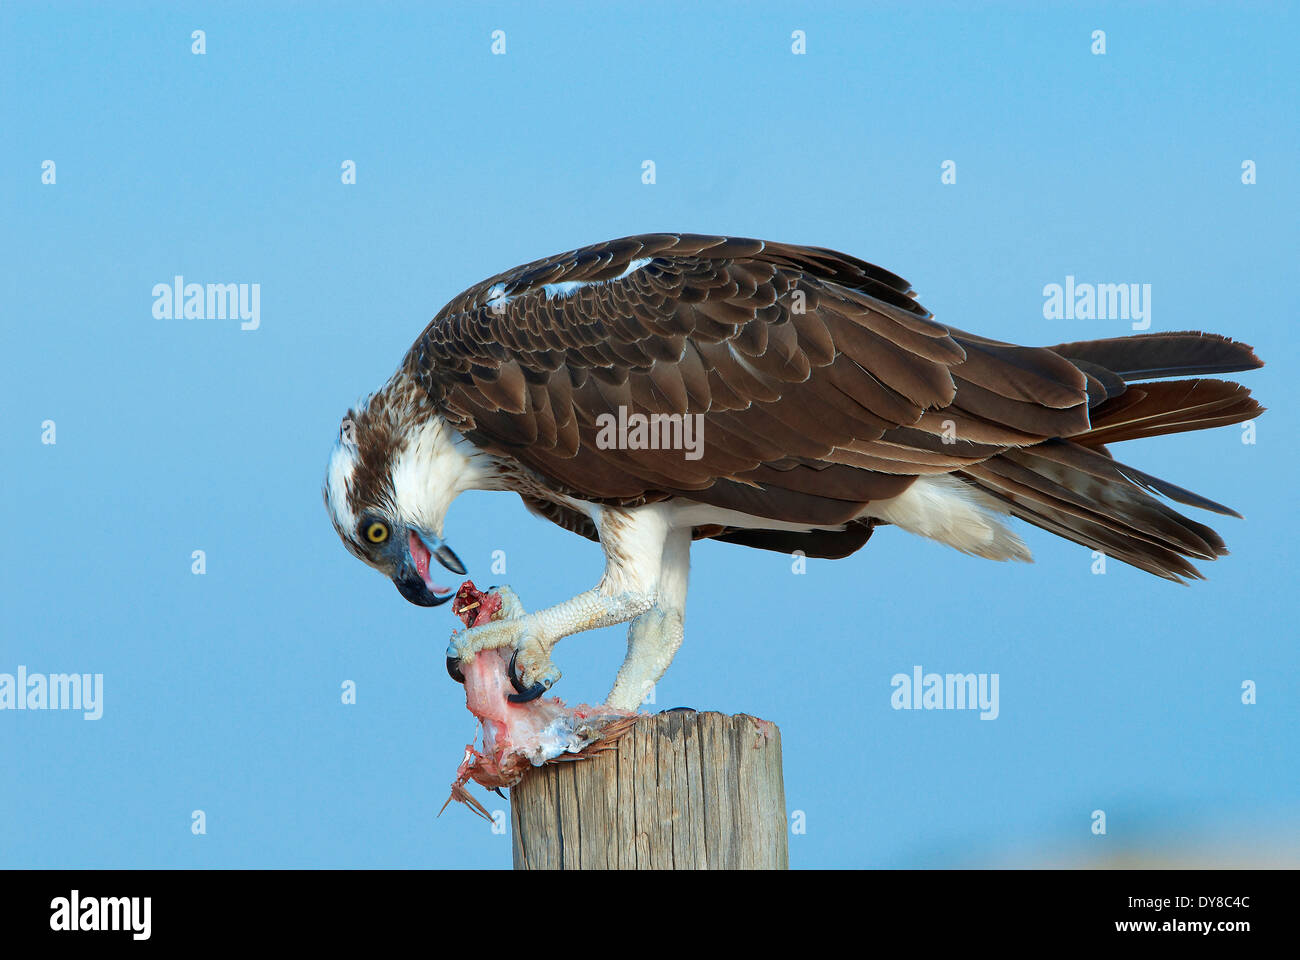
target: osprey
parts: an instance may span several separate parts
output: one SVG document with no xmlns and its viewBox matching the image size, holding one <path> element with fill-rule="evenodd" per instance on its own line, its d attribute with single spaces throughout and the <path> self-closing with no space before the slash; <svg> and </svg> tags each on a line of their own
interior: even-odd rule
<svg viewBox="0 0 1300 960">
<path fill-rule="evenodd" d="M 530 511 L 602 546 L 604 574 L 593 588 L 553 607 L 468 629 L 452 638 L 447 666 L 455 678 L 480 650 L 509 647 L 516 702 L 537 698 L 560 678 L 549 652 L 564 635 L 630 621 L 627 655 L 606 702 L 631 710 L 665 671 L 683 639 L 690 545 L 702 537 L 817 558 L 848 557 L 885 523 L 991 560 L 1030 560 L 1029 550 L 1005 523 L 1012 516 L 1169 580 L 1201 577 L 1189 559 L 1211 560 L 1227 552 L 1219 535 L 1153 496 L 1237 517 L 1231 509 L 1113 459 L 1108 443 L 1248 421 L 1263 410 L 1238 383 L 1205 377 L 1262 366 L 1249 345 L 1199 332 L 1157 333 L 1033 348 L 1000 342 L 940 324 L 916 301 L 908 283 L 888 270 L 827 249 L 728 237 L 659 233 L 614 240 L 520 266 L 466 290 L 437 313 L 386 385 L 346 415 L 328 466 L 323 496 L 336 529 L 349 551 L 392 578 L 406 600 L 431 607 L 455 595 L 430 578 L 431 559 L 461 575 L 466 570 L 442 538 L 449 506 L 466 489 L 515 491 Z"/>
</svg>

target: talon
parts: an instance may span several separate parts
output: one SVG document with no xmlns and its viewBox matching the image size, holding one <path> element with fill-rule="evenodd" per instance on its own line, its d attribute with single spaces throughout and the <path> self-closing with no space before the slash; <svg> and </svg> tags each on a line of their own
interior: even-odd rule
<svg viewBox="0 0 1300 960">
<path fill-rule="evenodd" d="M 464 684 L 465 680 L 464 676 L 460 669 L 458 659 L 449 655 L 446 659 L 446 668 L 448 673 L 452 679 L 459 683 Z"/>
<path fill-rule="evenodd" d="M 508 676 L 513 686 L 517 693 L 523 693 L 524 691 L 520 681 L 517 677 L 516 670 L 516 664 L 518 651 L 514 650 L 508 665 Z"/>
<path fill-rule="evenodd" d="M 500 787 L 494 787 L 493 790 L 495 793 L 503 799 L 508 799 L 505 794 L 501 791 Z"/>
<path fill-rule="evenodd" d="M 516 662 L 518 651 L 512 653 L 508 668 L 508 676 L 517 694 L 508 695 L 507 700 L 513 703 L 525 703 L 536 699 L 546 692 L 546 686 L 539 682 L 534 684 L 530 687 L 525 688 L 516 673 Z"/>
</svg>

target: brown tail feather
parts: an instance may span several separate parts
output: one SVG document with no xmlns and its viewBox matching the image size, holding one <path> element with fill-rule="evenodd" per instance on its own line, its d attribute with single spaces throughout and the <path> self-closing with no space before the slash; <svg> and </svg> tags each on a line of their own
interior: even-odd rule
<svg viewBox="0 0 1300 960">
<path fill-rule="evenodd" d="M 1153 497 L 1125 475 L 1125 468 L 1093 450 L 1064 441 L 1054 441 L 1025 450 L 1012 451 L 961 471 L 966 480 L 1007 505 L 1012 514 L 1031 523 L 1166 578 L 1177 581 L 1184 577 L 1201 577 L 1185 557 L 1212 560 L 1227 553 L 1221 538 L 1211 529 L 1184 516 Z"/>
<path fill-rule="evenodd" d="M 1190 379 L 1149 383 L 1129 387 L 1123 395 L 1106 400 L 1091 411 L 1092 428 L 1086 433 L 1072 438 L 1078 442 L 1093 445 L 1200 429 L 1236 423 L 1251 419 L 1263 412 L 1263 408 L 1252 398 L 1247 388 L 1235 382 L 1211 379 Z"/>
<path fill-rule="evenodd" d="M 1085 518 L 1070 516 L 1054 510 L 1049 506 L 1024 502 L 1016 498 L 1014 493 L 986 483 L 973 480 L 984 493 L 1004 502 L 1012 515 L 1059 536 L 1163 578 L 1180 583 L 1187 579 L 1204 579 L 1203 575 L 1180 554 L 1169 548 L 1120 533 L 1108 526 Z"/>
<path fill-rule="evenodd" d="M 1145 334 L 1057 345 L 1048 348 L 1071 361 L 1084 361 L 1105 368 L 1127 381 L 1142 380 L 1178 375 L 1191 376 L 1237 372 L 1258 368 L 1263 365 L 1250 346 L 1220 335 L 1189 331 Z"/>
<path fill-rule="evenodd" d="M 1216 335 L 1183 331 L 1064 344 L 1049 349 L 1077 364 L 1089 379 L 1090 428 L 1084 433 L 1002 453 L 956 474 L 1005 504 L 1012 514 L 1053 533 L 1175 582 L 1203 577 L 1187 558 L 1211 560 L 1228 552 L 1217 532 L 1180 514 L 1150 494 L 1148 490 L 1184 504 L 1239 517 L 1231 508 L 1114 460 L 1103 445 L 1136 438 L 1191 431 L 1246 421 L 1264 412 L 1246 388 L 1236 383 L 1197 376 L 1247 370 L 1263 366 L 1250 346 Z M 1194 379 L 1133 383 L 1180 374 Z"/>
</svg>

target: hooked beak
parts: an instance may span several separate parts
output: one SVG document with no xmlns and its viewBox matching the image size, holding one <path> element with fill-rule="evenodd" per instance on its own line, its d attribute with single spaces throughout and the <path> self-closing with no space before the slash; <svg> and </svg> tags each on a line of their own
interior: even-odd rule
<svg viewBox="0 0 1300 960">
<path fill-rule="evenodd" d="M 430 577 L 430 560 L 436 558 L 441 565 L 460 576 L 466 574 L 466 568 L 453 551 L 439 538 L 431 536 L 423 537 L 413 530 L 408 533 L 408 549 L 392 579 L 400 594 L 411 603 L 422 606 L 437 606 L 450 600 L 456 593 L 453 589 L 435 584 Z"/>
</svg>

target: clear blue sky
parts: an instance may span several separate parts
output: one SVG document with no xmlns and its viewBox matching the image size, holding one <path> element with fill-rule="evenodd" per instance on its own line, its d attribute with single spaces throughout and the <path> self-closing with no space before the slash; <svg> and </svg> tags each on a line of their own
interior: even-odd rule
<svg viewBox="0 0 1300 960">
<path fill-rule="evenodd" d="M 839 248 L 903 274 L 941 321 L 1013 342 L 1047 343 L 1128 333 L 1125 320 L 1044 320 L 1042 287 L 1065 280 L 1151 283 L 1153 330 L 1207 328 L 1253 343 L 1271 366 L 1245 378 L 1270 411 L 1247 446 L 1238 427 L 1117 447 L 1123 460 L 1239 508 L 1248 519 L 1210 518 L 1234 552 L 1188 588 L 1113 563 L 1097 577 L 1087 550 L 1022 525 L 1035 565 L 994 565 L 885 528 L 856 556 L 793 575 L 788 557 L 715 543 L 696 546 L 686 644 L 658 691 L 658 703 L 758 714 L 782 727 L 788 808 L 806 813 L 807 833 L 790 838 L 793 866 L 945 866 L 1085 862 L 1224 849 L 1279 856 L 1300 832 L 1295 405 L 1299 17 L 1281 5 L 896 6 L 749 4 L 462 5 L 59 4 L 0 6 L 0 184 L 4 503 L 0 671 L 103 673 L 104 715 L 0 711 L 0 866 L 509 866 L 510 842 L 459 808 L 433 819 L 475 725 L 442 666 L 451 614 L 413 607 L 339 545 L 319 499 L 325 459 L 347 405 L 382 383 L 438 307 L 469 284 L 523 261 L 612 237 L 661 229 L 745 235 Z M 598 548 L 528 515 L 513 495 L 471 494 L 455 504 L 447 534 L 477 580 L 507 581 L 533 607 L 566 599 L 599 577 Z M 1000 716 L 891 710 L 889 678 L 918 664 L 932 671 L 1000 674 Z M 261 284 L 261 328 L 242 332 L 235 320 L 155 320 L 151 288 L 180 273 L 192 281 Z M 624 653 L 622 629 L 566 639 L 556 652 L 569 702 L 603 696 Z M 507 551 L 507 576 L 488 574 L 495 549 Z M 1107 811 L 1107 836 L 1089 832 L 1094 809 Z M 207 836 L 191 835 L 194 809 L 206 811 Z M 357 683 L 357 705 L 339 703 L 345 680 Z M 190 52 L 194 29 L 206 30 L 206 55 Z M 1258 684 L 1258 704 L 1240 703 L 1245 680 Z M 506 31 L 506 55 L 491 55 L 494 29 Z M 1106 55 L 1090 53 L 1095 29 L 1106 31 Z M 356 161 L 356 185 L 339 182 L 345 160 Z M 191 551 L 202 549 L 208 572 L 191 574 Z M 807 54 L 790 52 L 795 29 L 806 31 Z M 1241 183 L 1244 160 L 1256 162 L 1257 184 Z"/>
</svg>

